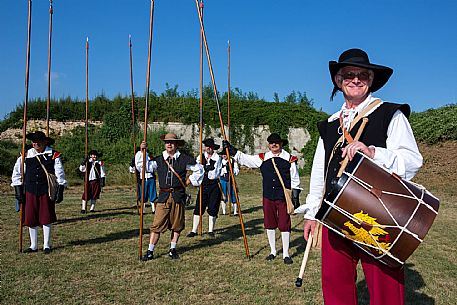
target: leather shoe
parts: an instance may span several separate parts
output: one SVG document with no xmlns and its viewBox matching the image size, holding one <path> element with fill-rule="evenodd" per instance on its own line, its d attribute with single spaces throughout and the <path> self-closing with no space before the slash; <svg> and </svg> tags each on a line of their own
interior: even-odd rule
<svg viewBox="0 0 457 305">
<path fill-rule="evenodd" d="M 33 253 L 38 252 L 38 249 L 26 248 L 28 249 L 23 250 L 23 253 Z"/>
<path fill-rule="evenodd" d="M 179 259 L 179 256 L 176 250 L 176 248 L 171 248 L 169 252 L 169 257 L 172 259 Z"/>
<path fill-rule="evenodd" d="M 293 261 L 290 257 L 286 257 L 283 259 L 284 263 L 284 264 L 289 265 L 293 263 Z"/>
<path fill-rule="evenodd" d="M 269 254 L 266 258 L 267 262 L 268 261 L 274 260 L 276 256 L 272 254 Z"/>
<path fill-rule="evenodd" d="M 192 231 L 190 232 L 185 236 L 190 237 L 194 237 L 198 234 Z"/>
<path fill-rule="evenodd" d="M 147 250 L 145 255 L 140 259 L 143 261 L 148 261 L 153 259 L 154 258 L 153 253 L 153 251 Z"/>
<path fill-rule="evenodd" d="M 49 248 L 44 248 L 44 254 L 50 254 L 51 253 L 51 249 Z"/>
<path fill-rule="evenodd" d="M 215 237 L 215 233 L 213 232 L 208 232 L 208 235 L 213 238 Z"/>
<path fill-rule="evenodd" d="M 86 210 L 81 210 L 81 214 L 85 214 L 86 212 Z"/>
</svg>

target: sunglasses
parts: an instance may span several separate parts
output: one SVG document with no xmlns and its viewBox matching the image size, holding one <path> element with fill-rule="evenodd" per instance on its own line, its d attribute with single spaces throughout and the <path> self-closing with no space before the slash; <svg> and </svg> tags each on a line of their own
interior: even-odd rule
<svg viewBox="0 0 457 305">
<path fill-rule="evenodd" d="M 362 71 L 364 72 L 354 73 L 356 72 L 347 72 L 339 74 L 344 80 L 351 81 L 357 77 L 359 81 L 368 81 L 370 78 L 370 73 L 366 71 Z"/>
</svg>

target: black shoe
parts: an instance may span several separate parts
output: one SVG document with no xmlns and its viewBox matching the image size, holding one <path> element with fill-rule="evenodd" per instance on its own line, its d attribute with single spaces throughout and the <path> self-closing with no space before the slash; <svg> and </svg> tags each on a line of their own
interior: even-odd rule
<svg viewBox="0 0 457 305">
<path fill-rule="evenodd" d="M 267 262 L 268 261 L 274 260 L 276 256 L 272 254 L 269 254 L 266 258 Z"/>
<path fill-rule="evenodd" d="M 28 249 L 23 250 L 23 253 L 33 253 L 38 252 L 38 249 L 26 248 Z"/>
<path fill-rule="evenodd" d="M 81 214 L 86 214 L 86 210 L 81 210 Z"/>
<path fill-rule="evenodd" d="M 283 259 L 284 263 L 284 264 L 289 265 L 293 263 L 293 261 L 290 257 L 286 257 Z"/>
<path fill-rule="evenodd" d="M 192 231 L 190 232 L 185 236 L 190 237 L 194 237 L 198 234 Z"/>
<path fill-rule="evenodd" d="M 148 261 L 153 259 L 154 258 L 153 253 L 153 251 L 147 250 L 145 255 L 140 259 L 143 261 Z"/>
<path fill-rule="evenodd" d="M 215 233 L 213 232 L 208 232 L 208 235 L 213 238 L 215 237 Z"/>
<path fill-rule="evenodd" d="M 176 250 L 176 248 L 171 248 L 169 252 L 169 257 L 172 259 L 179 259 L 179 256 Z"/>
<path fill-rule="evenodd" d="M 95 210 L 91 210 L 88 212 L 93 213 L 95 212 Z"/>
<path fill-rule="evenodd" d="M 44 254 L 50 254 L 51 253 L 51 249 L 49 248 L 44 248 Z"/>
</svg>

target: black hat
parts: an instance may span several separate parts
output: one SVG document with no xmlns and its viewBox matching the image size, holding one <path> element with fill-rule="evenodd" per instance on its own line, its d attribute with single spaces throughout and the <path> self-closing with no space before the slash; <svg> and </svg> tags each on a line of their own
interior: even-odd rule
<svg viewBox="0 0 457 305">
<path fill-rule="evenodd" d="M 268 136 L 267 141 L 270 143 L 277 143 L 281 142 L 282 144 L 282 146 L 286 146 L 288 144 L 288 140 L 286 139 L 281 139 L 281 138 L 278 133 L 273 133 Z"/>
<path fill-rule="evenodd" d="M 43 142 L 47 145 L 49 146 L 54 144 L 55 142 L 55 140 L 51 138 L 46 136 L 44 132 L 40 131 L 35 131 L 37 132 L 29 133 L 26 136 L 26 138 L 36 143 L 37 142 Z"/>
<path fill-rule="evenodd" d="M 218 150 L 220 147 L 220 145 L 216 144 L 215 145 L 214 139 L 210 138 L 208 138 L 202 141 L 202 142 L 206 147 L 210 147 L 214 150 Z"/>
<path fill-rule="evenodd" d="M 102 157 L 103 155 L 104 154 L 100 152 L 100 153 L 95 150 L 91 150 L 91 152 L 90 150 L 88 154 L 89 156 L 94 155 L 96 155 L 98 157 Z"/>
<path fill-rule="evenodd" d="M 368 69 L 374 72 L 374 78 L 372 84 L 370 88 L 370 92 L 374 92 L 378 90 L 384 86 L 394 71 L 391 68 L 384 66 L 370 63 L 368 56 L 366 52 L 360 49 L 355 48 L 344 51 L 339 57 L 338 62 L 334 61 L 329 61 L 329 70 L 331 75 L 331 79 L 334 85 L 334 89 L 332 95 L 332 97 L 337 90 L 341 90 L 337 85 L 335 81 L 335 76 L 342 67 L 348 66 L 352 66 L 364 68 Z"/>
</svg>

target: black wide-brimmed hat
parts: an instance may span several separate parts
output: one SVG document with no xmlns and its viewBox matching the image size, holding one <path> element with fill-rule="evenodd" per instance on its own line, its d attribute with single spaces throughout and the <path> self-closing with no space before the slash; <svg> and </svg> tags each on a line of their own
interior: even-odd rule
<svg viewBox="0 0 457 305">
<path fill-rule="evenodd" d="M 370 88 L 370 92 L 374 92 L 380 89 L 386 84 L 393 72 L 393 69 L 389 68 L 390 67 L 370 63 L 369 57 L 366 52 L 360 49 L 355 48 L 344 51 L 339 57 L 338 62 L 334 61 L 329 61 L 329 70 L 331 75 L 331 79 L 334 85 L 334 93 L 337 90 L 341 90 L 337 85 L 335 81 L 335 76 L 342 67 L 348 66 L 352 66 L 364 68 L 368 69 L 374 72 L 374 78 L 372 84 Z"/>
<path fill-rule="evenodd" d="M 220 147 L 220 145 L 216 144 L 215 143 L 213 138 L 208 138 L 202 141 L 202 142 L 206 147 L 210 147 L 214 150 L 218 150 Z"/>
<path fill-rule="evenodd" d="M 96 155 L 98 157 L 102 157 L 103 155 L 103 153 L 99 152 L 96 150 L 91 150 L 88 155 L 90 156 L 92 155 Z"/>
<path fill-rule="evenodd" d="M 160 139 L 165 142 L 176 142 L 174 143 L 178 146 L 180 146 L 184 145 L 185 141 L 181 139 L 178 138 L 176 134 L 172 133 L 168 133 L 160 136 Z"/>
<path fill-rule="evenodd" d="M 37 142 L 42 142 L 49 146 L 54 144 L 55 142 L 55 140 L 51 138 L 46 136 L 44 132 L 40 131 L 35 131 L 37 132 L 29 133 L 26 136 L 26 138 L 36 143 Z"/>
<path fill-rule="evenodd" d="M 268 136 L 267 141 L 270 143 L 282 143 L 282 146 L 286 146 L 288 144 L 288 140 L 286 139 L 282 139 L 279 134 L 275 133 L 273 133 Z"/>
</svg>

